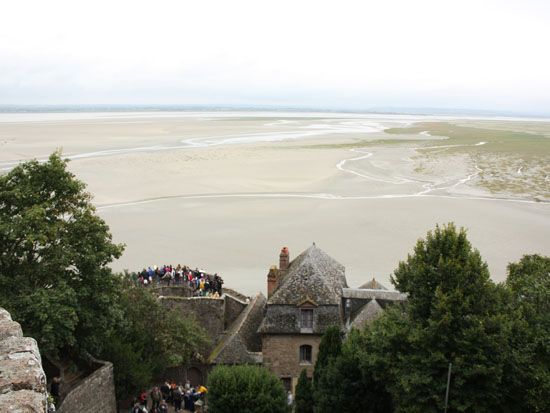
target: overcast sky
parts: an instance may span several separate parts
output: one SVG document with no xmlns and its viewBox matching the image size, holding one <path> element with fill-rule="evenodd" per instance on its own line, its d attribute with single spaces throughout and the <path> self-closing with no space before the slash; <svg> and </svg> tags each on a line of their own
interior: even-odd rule
<svg viewBox="0 0 550 413">
<path fill-rule="evenodd" d="M 306 1 L 302 0 L 148 1 L 97 0 L 37 1 L 15 0 L 2 2 L 0 18 L 0 104 L 76 104 L 97 103 L 146 104 L 247 104 L 325 107 L 329 108 L 426 107 L 486 109 L 550 114 L 550 0 L 416 0 Z"/>
</svg>

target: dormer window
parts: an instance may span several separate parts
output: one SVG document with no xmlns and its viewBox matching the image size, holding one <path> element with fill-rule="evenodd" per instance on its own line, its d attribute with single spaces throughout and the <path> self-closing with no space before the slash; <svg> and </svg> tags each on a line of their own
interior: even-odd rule
<svg viewBox="0 0 550 413">
<path fill-rule="evenodd" d="M 314 329 L 313 328 L 313 309 L 301 309 L 301 329 L 310 330 Z"/>
</svg>

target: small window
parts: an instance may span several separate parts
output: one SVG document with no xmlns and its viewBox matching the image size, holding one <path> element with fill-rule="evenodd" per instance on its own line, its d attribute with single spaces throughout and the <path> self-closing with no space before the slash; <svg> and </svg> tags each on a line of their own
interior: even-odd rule
<svg viewBox="0 0 550 413">
<path fill-rule="evenodd" d="M 312 346 L 308 345 L 304 345 L 300 346 L 300 363 L 306 363 L 311 364 L 312 362 Z"/>
<path fill-rule="evenodd" d="M 301 328 L 306 329 L 313 329 L 313 310 L 311 309 L 302 309 L 301 312 Z"/>
<path fill-rule="evenodd" d="M 284 377 L 282 378 L 281 379 L 282 383 L 285 390 L 287 392 L 293 390 L 291 389 L 292 379 L 289 377 Z"/>
</svg>

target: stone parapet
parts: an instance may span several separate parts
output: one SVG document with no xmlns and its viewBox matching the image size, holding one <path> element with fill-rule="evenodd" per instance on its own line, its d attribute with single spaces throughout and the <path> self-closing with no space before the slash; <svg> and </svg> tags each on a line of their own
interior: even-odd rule
<svg viewBox="0 0 550 413">
<path fill-rule="evenodd" d="M 93 359 L 92 362 L 99 367 L 84 379 L 66 395 L 57 412 L 60 413 L 94 413 L 98 412 L 107 413 L 117 413 L 114 379 L 113 366 L 110 362 L 101 361 Z"/>
<path fill-rule="evenodd" d="M 21 326 L 12 320 L 10 314 L 4 309 L 0 307 L 0 412 L 23 413 L 43 413 L 47 411 L 47 398 L 46 377 L 42 368 L 41 359 L 37 343 L 33 338 L 23 337 Z"/>
</svg>

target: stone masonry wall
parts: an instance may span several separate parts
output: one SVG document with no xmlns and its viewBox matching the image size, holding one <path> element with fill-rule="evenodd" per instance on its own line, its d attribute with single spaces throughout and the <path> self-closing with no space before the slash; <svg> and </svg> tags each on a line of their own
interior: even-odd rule
<svg viewBox="0 0 550 413">
<path fill-rule="evenodd" d="M 57 411 L 59 413 L 95 413 L 99 412 L 106 413 L 117 413 L 113 369 L 113 365 L 108 362 L 94 360 L 96 364 L 101 366 L 88 376 L 77 386 L 70 391 L 65 398 Z"/>
<path fill-rule="evenodd" d="M 176 309 L 182 317 L 194 316 L 199 324 L 205 329 L 213 344 L 203 352 L 207 355 L 216 343 L 222 336 L 224 332 L 224 323 L 225 319 L 224 314 L 224 299 L 220 298 L 200 297 L 185 298 L 179 297 L 160 297 L 162 305 L 168 308 Z"/>
<path fill-rule="evenodd" d="M 292 378 L 292 389 L 297 384 L 297 380 L 302 370 L 306 368 L 308 377 L 312 377 L 314 366 L 318 353 L 319 344 L 321 340 L 321 336 L 315 335 L 263 335 L 262 341 L 263 365 L 280 378 Z M 301 345 L 312 345 L 312 363 L 300 363 L 299 356 L 299 349 Z"/>
<path fill-rule="evenodd" d="M 46 383 L 46 377 L 42 368 L 40 355 L 36 341 L 28 337 L 23 337 L 21 326 L 12 320 L 10 314 L 4 309 L 0 307 L 0 412 L 21 413 L 45 413 L 47 408 L 46 400 L 47 396 Z"/>
</svg>

